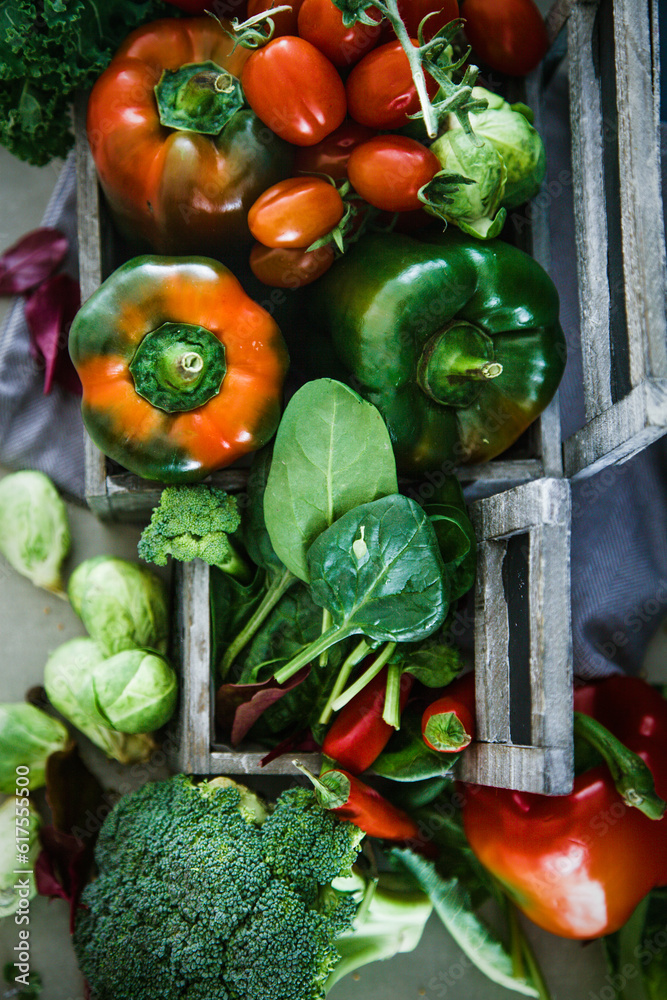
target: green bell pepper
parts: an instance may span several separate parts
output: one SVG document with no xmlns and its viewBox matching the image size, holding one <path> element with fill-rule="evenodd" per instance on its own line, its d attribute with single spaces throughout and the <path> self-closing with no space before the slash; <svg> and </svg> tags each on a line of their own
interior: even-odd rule
<svg viewBox="0 0 667 1000">
<path fill-rule="evenodd" d="M 417 240 L 397 233 L 363 236 L 318 282 L 314 291 L 312 323 L 327 334 L 352 386 L 380 410 L 389 428 L 400 472 L 413 474 L 489 460 L 507 449 L 537 417 L 553 397 L 563 373 L 567 349 L 558 318 L 558 294 L 549 276 L 533 258 L 499 239 L 483 242 L 452 229 Z"/>
</svg>

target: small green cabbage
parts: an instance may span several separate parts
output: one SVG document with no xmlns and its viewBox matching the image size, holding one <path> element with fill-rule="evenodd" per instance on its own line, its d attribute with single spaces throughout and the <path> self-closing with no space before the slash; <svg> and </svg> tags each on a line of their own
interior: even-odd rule
<svg viewBox="0 0 667 1000">
<path fill-rule="evenodd" d="M 499 234 L 507 214 L 500 206 L 504 195 L 507 171 L 503 160 L 492 144 L 481 136 L 477 136 L 478 145 L 474 143 L 463 130 L 450 130 L 437 139 L 430 148 L 441 164 L 443 170 L 427 185 L 425 193 L 428 197 L 425 206 L 426 210 L 456 225 L 466 233 L 487 240 Z"/>
<path fill-rule="evenodd" d="M 106 658 L 102 649 L 94 640 L 87 636 L 70 640 L 62 644 L 52 653 L 46 664 L 44 674 L 44 685 L 49 702 L 71 723 L 109 756 L 123 763 L 130 763 L 145 760 L 155 747 L 148 736 L 126 736 L 110 728 L 108 721 L 98 707 L 94 680 L 98 666 L 103 669 Z"/>
<path fill-rule="evenodd" d="M 500 97 L 481 87 L 474 87 L 472 93 L 473 97 L 488 100 L 488 110 L 478 113 L 471 113 L 470 120 L 476 136 L 488 140 L 502 158 L 508 172 L 502 202 L 503 207 L 510 209 L 522 204 L 537 194 L 546 171 L 546 156 L 542 138 L 525 115 L 531 112 L 522 105 L 511 105 Z M 450 130 L 460 130 L 460 125 L 455 115 L 449 115 L 448 126 Z"/>
<path fill-rule="evenodd" d="M 0 794 L 12 794 L 16 791 L 17 767 L 29 767 L 28 788 L 38 788 L 45 784 L 46 762 L 51 753 L 64 749 L 70 740 L 66 727 L 58 720 L 28 703 L 2 703 L 0 707 Z"/>
<path fill-rule="evenodd" d="M 72 607 L 82 620 L 88 633 L 99 645 L 106 656 L 137 647 L 150 648 L 162 653 L 166 652 L 168 635 L 168 610 L 167 591 L 163 581 L 147 568 L 117 557 L 99 556 L 85 561 L 78 566 L 70 578 L 68 592 Z"/>
<path fill-rule="evenodd" d="M 14 914 L 20 909 L 25 910 L 27 904 L 36 894 L 34 867 L 40 848 L 38 834 L 41 823 L 40 817 L 27 798 L 11 796 L 0 807 L 0 919 Z M 28 845 L 28 851 L 19 855 L 25 858 L 25 864 L 19 864 L 17 860 L 17 842 Z"/>
<path fill-rule="evenodd" d="M 66 508 L 54 485 L 46 475 L 37 471 L 20 471 L 6 476 L 0 483 L 0 550 L 12 567 L 35 585 L 62 596 L 63 592 L 61 573 L 62 564 L 70 549 L 71 540 Z"/>
<path fill-rule="evenodd" d="M 175 709 L 177 694 L 177 680 L 175 672 L 164 658 L 149 651 L 137 649 L 124 651 L 96 664 L 92 676 L 92 683 L 98 708 L 111 728 L 122 733 L 131 734 L 152 732 L 165 724 L 171 717 Z"/>
</svg>

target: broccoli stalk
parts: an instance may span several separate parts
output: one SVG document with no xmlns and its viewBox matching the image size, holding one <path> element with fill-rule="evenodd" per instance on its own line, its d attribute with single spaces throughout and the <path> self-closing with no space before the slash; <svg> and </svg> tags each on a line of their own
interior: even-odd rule
<svg viewBox="0 0 667 1000">
<path fill-rule="evenodd" d="M 273 807 L 264 805 L 253 793 L 225 778 L 197 784 L 181 774 L 169 780 L 150 783 L 122 798 L 104 821 L 96 848 L 97 878 L 85 889 L 76 919 L 74 944 L 81 969 L 97 1000 L 270 1000 L 323 1000 L 332 983 L 357 966 L 415 947 L 431 907 L 426 898 L 392 876 L 382 876 L 372 898 L 366 893 L 367 883 L 360 875 L 350 880 L 364 834 L 360 829 L 321 808 L 310 791 L 299 786 L 283 792 Z"/>
<path fill-rule="evenodd" d="M 199 558 L 223 571 L 245 585 L 252 581 L 253 571 L 231 536 L 240 526 L 240 516 L 236 499 L 220 489 L 203 484 L 167 486 L 162 492 L 159 505 L 153 510 L 150 523 L 143 531 L 138 546 L 138 554 L 146 561 L 165 566 L 169 556 L 184 563 Z"/>
</svg>

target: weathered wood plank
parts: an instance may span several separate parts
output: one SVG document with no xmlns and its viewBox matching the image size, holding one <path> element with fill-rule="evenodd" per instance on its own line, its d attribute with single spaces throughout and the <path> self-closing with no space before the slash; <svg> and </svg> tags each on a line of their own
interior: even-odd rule
<svg viewBox="0 0 667 1000">
<path fill-rule="evenodd" d="M 611 386 L 611 354 L 609 338 L 610 305 L 607 272 L 607 232 L 604 175 L 604 147 L 600 92 L 594 65 L 591 41 L 597 8 L 596 4 L 575 1 L 568 22 L 568 47 L 570 94 L 570 114 L 572 133 L 572 162 L 576 196 L 574 200 L 577 267 L 581 315 L 581 333 L 585 404 L 587 419 L 592 419 L 612 405 Z"/>
<path fill-rule="evenodd" d="M 460 780 L 472 783 L 550 795 L 565 795 L 573 789 L 573 777 L 570 752 L 562 748 L 525 747 L 503 744 L 493 744 L 473 742 L 455 765 L 455 774 Z"/>
<path fill-rule="evenodd" d="M 509 637 L 508 611 L 502 584 L 502 566 L 506 553 L 506 545 L 500 542 L 479 539 L 478 554 L 477 579 L 475 593 L 475 694 L 478 738 L 488 742 L 511 742 L 509 704 L 510 692 Z"/>
</svg>

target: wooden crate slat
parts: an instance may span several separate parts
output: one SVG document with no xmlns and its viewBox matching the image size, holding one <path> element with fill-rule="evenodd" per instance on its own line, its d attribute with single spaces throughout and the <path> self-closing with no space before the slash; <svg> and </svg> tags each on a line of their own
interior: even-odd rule
<svg viewBox="0 0 667 1000">
<path fill-rule="evenodd" d="M 456 775 L 460 780 L 476 784 L 532 791 L 552 795 L 566 795 L 572 790 L 572 772 L 571 753 L 565 748 L 543 748 L 473 742 L 456 764 Z M 536 774 L 543 777 L 539 788 L 534 787 Z"/>
<path fill-rule="evenodd" d="M 545 794 L 562 794 L 571 789 L 573 778 L 572 696 L 572 653 L 570 611 L 569 552 L 571 507 L 569 482 L 555 478 L 525 484 L 503 494 L 474 502 L 470 511 L 479 544 L 478 572 L 475 597 L 475 680 L 478 734 L 473 755 L 466 751 L 460 762 L 460 775 L 469 781 Z M 528 589 L 530 709 L 530 746 L 512 743 L 510 712 L 512 688 L 508 607 L 503 582 L 503 568 L 508 539 L 516 535 L 528 536 Z"/>
<path fill-rule="evenodd" d="M 568 46 L 573 175 L 577 187 L 574 201 L 577 266 L 580 303 L 580 320 L 586 416 L 589 421 L 611 406 L 611 357 L 609 337 L 609 291 L 607 279 L 607 227 L 604 191 L 604 159 L 601 103 L 593 59 L 591 40 L 598 5 L 589 3 L 575 3 L 568 22 Z"/>
<path fill-rule="evenodd" d="M 210 752 L 208 774 L 242 774 L 283 775 L 301 777 L 301 772 L 293 765 L 293 759 L 297 759 L 304 766 L 313 773 L 320 774 L 322 759 L 321 754 L 313 753 L 297 753 L 290 755 L 284 755 L 272 761 L 265 766 L 261 766 L 261 760 L 268 753 L 266 749 L 259 751 L 247 751 L 243 749 L 223 751 L 215 749 Z"/>
</svg>

